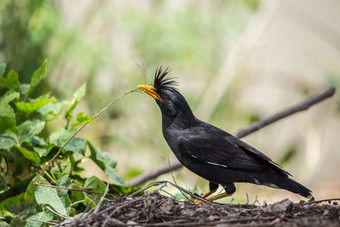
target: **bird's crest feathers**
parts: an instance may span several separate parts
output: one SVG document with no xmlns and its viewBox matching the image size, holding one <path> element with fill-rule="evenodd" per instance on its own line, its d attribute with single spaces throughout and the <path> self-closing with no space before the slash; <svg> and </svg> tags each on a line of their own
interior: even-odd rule
<svg viewBox="0 0 340 227">
<path fill-rule="evenodd" d="M 173 79 L 175 78 L 166 77 L 169 72 L 168 68 L 167 68 L 163 71 L 162 72 L 162 67 L 158 67 L 160 68 L 157 68 L 155 74 L 154 81 L 153 85 L 156 90 L 156 91 L 160 91 L 162 89 L 167 88 L 171 88 L 176 89 L 177 82 Z"/>
</svg>

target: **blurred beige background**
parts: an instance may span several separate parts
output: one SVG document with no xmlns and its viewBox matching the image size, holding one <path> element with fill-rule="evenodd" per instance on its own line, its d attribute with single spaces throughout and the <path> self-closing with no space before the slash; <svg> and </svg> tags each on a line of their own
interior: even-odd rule
<svg viewBox="0 0 340 227">
<path fill-rule="evenodd" d="M 180 91 L 187 99 L 197 117 L 232 133 L 256 120 L 272 114 L 330 86 L 340 87 L 340 2 L 335 0 L 270 1 L 243 0 L 239 1 L 105 1 L 76 0 L 72 1 L 39 1 L 28 20 L 30 36 L 26 53 L 28 60 L 38 46 L 41 53 L 33 59 L 49 58 L 48 87 L 61 98 L 71 97 L 74 90 L 84 82 L 88 83 L 88 93 L 78 110 L 94 115 L 114 98 L 144 82 L 142 74 L 135 63 L 144 64 L 148 75 L 148 83 L 152 83 L 154 70 L 161 65 L 171 68 L 171 76 L 178 78 Z M 295 179 L 312 190 L 316 199 L 340 196 L 340 139 L 340 99 L 337 93 L 333 98 L 315 106 L 306 112 L 290 117 L 248 136 L 244 140 L 283 165 L 284 169 L 290 172 Z M 157 105 L 146 95 L 132 94 L 117 102 L 93 124 L 87 127 L 80 135 L 92 141 L 103 150 L 111 153 L 118 162 L 117 172 L 128 180 L 141 173 L 164 165 L 175 158 L 163 139 L 160 114 Z M 245 202 L 247 192 L 251 201 L 257 196 L 260 201 L 272 202 L 286 197 L 298 201 L 299 197 L 288 192 L 245 184 L 238 184 L 234 197 L 236 202 Z M 201 192 L 208 190 L 208 183 L 185 169 L 173 173 L 177 183 L 189 189 Z M 25 62 L 20 62 L 11 51 L 3 47 L 0 51 L 0 61 L 10 62 L 13 68 L 20 72 Z M 104 175 L 88 161 L 85 165 L 88 175 L 96 174 L 104 179 Z M 23 9 L 28 3 L 5 0 L 2 10 L 14 3 Z M 171 174 L 157 178 L 173 181 Z M 15 19 L 15 15 L 2 20 L 3 24 Z M 3 32 L 0 39 L 11 42 Z M 169 188 L 170 193 L 179 193 L 175 189 Z M 20 52 L 26 50 L 19 45 Z"/>
</svg>

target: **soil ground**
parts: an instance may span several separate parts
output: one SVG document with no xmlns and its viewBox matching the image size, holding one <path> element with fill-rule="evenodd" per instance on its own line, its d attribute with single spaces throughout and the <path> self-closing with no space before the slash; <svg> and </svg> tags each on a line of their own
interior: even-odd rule
<svg viewBox="0 0 340 227">
<path fill-rule="evenodd" d="M 170 197 L 161 195 L 157 189 L 142 196 L 121 196 L 111 200 L 104 200 L 95 208 L 86 213 L 81 214 L 74 218 L 67 220 L 57 226 L 328 226 L 340 226 L 340 207 L 336 202 L 331 200 L 324 202 L 319 201 L 294 203 L 288 199 L 280 201 L 270 205 L 233 205 L 212 203 L 196 205 L 189 201 L 177 201 Z"/>
</svg>

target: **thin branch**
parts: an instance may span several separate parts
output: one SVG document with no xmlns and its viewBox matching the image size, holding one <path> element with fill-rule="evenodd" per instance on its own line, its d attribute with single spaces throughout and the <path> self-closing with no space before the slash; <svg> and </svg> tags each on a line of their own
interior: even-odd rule
<svg viewBox="0 0 340 227">
<path fill-rule="evenodd" d="M 320 102 L 334 95 L 336 90 L 334 87 L 332 87 L 318 94 L 309 97 L 297 104 L 281 111 L 267 118 L 262 119 L 235 133 L 235 137 L 241 138 L 254 132 L 268 125 L 287 117 L 294 114 L 298 112 L 304 111 L 311 107 L 311 106 Z"/>
<path fill-rule="evenodd" d="M 107 184 L 106 189 L 99 202 L 97 205 L 97 206 L 94 211 L 94 214 L 97 214 L 103 201 L 104 200 L 109 188 L 109 180 L 107 180 Z"/>
<path fill-rule="evenodd" d="M 68 217 L 64 216 L 53 210 L 53 209 L 48 206 L 45 207 L 51 212 L 55 214 L 61 218 L 66 219 L 70 219 Z"/>
<path fill-rule="evenodd" d="M 258 121 L 252 124 L 247 127 L 236 132 L 235 135 L 236 137 L 241 138 L 269 125 L 282 119 L 299 112 L 304 111 L 316 104 L 334 95 L 336 90 L 334 87 L 332 87 L 324 91 L 315 95 L 311 96 L 296 104 L 272 115 L 268 117 Z M 134 187 L 138 186 L 144 183 L 161 175 L 178 169 L 182 167 L 181 163 L 176 160 L 174 162 L 140 175 L 130 180 L 128 184 Z"/>
<path fill-rule="evenodd" d="M 34 184 L 37 185 L 41 186 L 57 188 L 70 190 L 79 191 L 85 191 L 87 190 L 82 190 L 70 188 L 67 188 L 58 186 L 42 184 L 37 182 L 41 175 L 45 172 L 47 168 L 60 153 L 69 142 L 84 128 L 92 121 L 96 118 L 109 107 L 114 103 L 122 98 L 127 95 L 138 90 L 138 88 L 136 88 L 125 93 L 120 96 L 112 101 L 95 115 L 88 121 L 77 130 L 67 141 L 59 150 L 54 156 L 47 164 L 43 169 L 37 176 L 34 181 Z M 88 192 L 94 193 L 98 193 L 99 192 L 87 191 Z"/>
<path fill-rule="evenodd" d="M 314 201 L 308 202 L 306 202 L 302 205 L 315 204 L 325 202 L 331 203 L 329 202 L 334 201 L 338 201 L 336 200 L 340 201 L 340 198 L 333 198 L 331 199 L 326 199 Z"/>
<path fill-rule="evenodd" d="M 143 74 L 144 78 L 145 86 L 147 83 L 147 78 L 146 71 L 145 67 L 143 63 L 141 65 L 137 63 L 135 64 L 139 67 Z"/>
</svg>

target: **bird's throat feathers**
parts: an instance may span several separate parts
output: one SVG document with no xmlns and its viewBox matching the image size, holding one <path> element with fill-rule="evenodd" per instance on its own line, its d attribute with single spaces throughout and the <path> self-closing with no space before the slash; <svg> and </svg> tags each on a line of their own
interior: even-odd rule
<svg viewBox="0 0 340 227">
<path fill-rule="evenodd" d="M 162 124 L 163 128 L 173 128 L 184 129 L 192 127 L 197 125 L 199 121 L 194 115 L 189 107 L 186 111 L 183 111 L 178 109 L 174 110 L 170 110 L 166 107 L 159 105 L 162 115 Z"/>
</svg>

